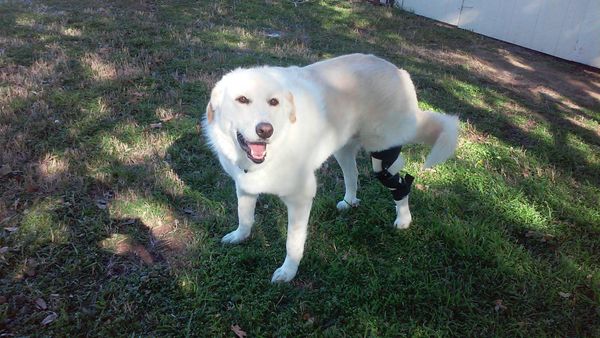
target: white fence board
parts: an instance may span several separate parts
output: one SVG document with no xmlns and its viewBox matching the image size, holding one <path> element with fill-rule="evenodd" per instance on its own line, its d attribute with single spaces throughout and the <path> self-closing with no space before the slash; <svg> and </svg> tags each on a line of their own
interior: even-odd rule
<svg viewBox="0 0 600 338">
<path fill-rule="evenodd" d="M 573 60 L 581 59 L 589 61 L 589 64 L 594 66 L 600 68 L 600 0 L 590 0 L 586 11 L 586 15 L 581 25 L 581 29 L 577 39 L 577 45 L 574 51 L 572 51 Z"/>
<path fill-rule="evenodd" d="M 541 5 L 535 27 L 533 31 L 532 38 L 529 44 L 531 48 L 545 53 L 552 54 L 556 54 L 556 46 L 562 34 L 562 30 L 565 19 L 565 15 L 573 3 L 572 1 L 558 0 L 547 0 Z M 586 1 L 578 1 L 582 3 Z"/>
<path fill-rule="evenodd" d="M 503 1 L 491 0 L 464 0 L 463 7 L 460 18 L 459 25 L 462 28 L 474 31 L 485 35 L 504 40 L 506 36 L 512 35 L 511 30 L 519 31 L 526 29 L 530 21 L 527 17 L 519 18 L 514 18 L 511 13 L 519 0 L 507 0 Z M 520 36 L 513 36 L 514 40 L 520 39 Z M 515 28 L 520 26 L 520 30 Z"/>
<path fill-rule="evenodd" d="M 556 55 L 569 59 L 575 59 L 575 53 L 578 43 L 577 39 L 581 31 L 581 25 L 586 15 L 586 10 L 589 5 L 590 0 L 587 0 L 586 6 L 578 4 L 579 0 L 570 0 L 568 8 L 564 14 L 565 16 L 562 26 L 561 33 L 556 44 L 555 51 Z"/>
</svg>

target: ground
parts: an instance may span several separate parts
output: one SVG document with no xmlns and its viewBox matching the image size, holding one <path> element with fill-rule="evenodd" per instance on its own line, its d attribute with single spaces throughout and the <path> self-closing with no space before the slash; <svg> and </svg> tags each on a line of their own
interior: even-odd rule
<svg viewBox="0 0 600 338">
<path fill-rule="evenodd" d="M 600 71 L 461 30 L 405 12 L 360 1 L 137 1 L 0 1 L 0 320 L 1 336 L 147 335 L 232 336 L 245 332 L 250 336 L 402 336 L 600 336 Z M 261 64 L 300 65 L 351 52 L 376 53 L 411 72 L 422 107 L 457 114 L 461 120 L 461 139 L 455 158 L 427 173 L 419 170 L 428 149 L 420 146 L 406 147 L 407 171 L 417 177 L 411 198 L 413 225 L 406 231 L 392 230 L 393 204 L 384 188 L 370 176 L 367 154 L 359 156 L 362 206 L 340 215 L 334 205 L 343 194 L 341 171 L 331 159 L 318 171 L 319 189 L 311 216 L 306 254 L 296 278 L 291 284 L 273 285 L 268 280 L 284 256 L 286 211 L 280 200 L 268 195 L 259 199 L 256 228 L 249 242 L 239 246 L 222 246 L 218 240 L 236 226 L 234 187 L 207 146 L 198 125 L 214 82 L 231 68 Z"/>
</svg>

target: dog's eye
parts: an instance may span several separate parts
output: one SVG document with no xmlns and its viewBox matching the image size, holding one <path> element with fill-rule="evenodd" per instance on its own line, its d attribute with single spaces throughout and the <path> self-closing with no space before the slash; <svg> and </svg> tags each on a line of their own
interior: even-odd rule
<svg viewBox="0 0 600 338">
<path fill-rule="evenodd" d="M 237 101 L 243 104 L 249 104 L 250 102 L 250 100 L 244 96 L 239 96 L 241 97 L 236 98 L 236 102 Z"/>
<path fill-rule="evenodd" d="M 268 101 L 268 102 L 270 106 L 276 106 L 280 103 L 279 102 L 276 98 L 273 98 Z"/>
</svg>

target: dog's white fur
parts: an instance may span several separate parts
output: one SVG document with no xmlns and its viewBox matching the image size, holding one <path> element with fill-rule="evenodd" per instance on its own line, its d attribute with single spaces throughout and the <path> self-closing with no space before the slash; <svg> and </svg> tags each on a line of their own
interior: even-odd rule
<svg viewBox="0 0 600 338">
<path fill-rule="evenodd" d="M 294 277 L 303 254 L 309 216 L 317 185 L 314 172 L 332 153 L 342 168 L 346 190 L 343 200 L 338 203 L 338 209 L 344 209 L 359 202 L 356 196 L 358 176 L 355 156 L 360 147 L 371 152 L 411 143 L 420 143 L 434 145 L 423 166 L 427 168 L 444 161 L 452 155 L 457 145 L 458 121 L 456 117 L 418 109 L 415 89 L 408 73 L 392 64 L 372 55 L 352 54 L 319 62 L 303 67 L 262 67 L 234 70 L 223 77 L 213 89 L 203 124 L 203 128 L 224 169 L 235 181 L 238 200 L 239 228 L 223 237 L 222 242 L 233 244 L 243 241 L 250 235 L 257 196 L 262 193 L 277 194 L 288 207 L 287 254 L 283 265 L 274 272 L 271 282 L 288 282 Z M 242 149 L 236 136 L 238 132 L 249 142 L 260 141 L 254 127 L 261 122 L 271 123 L 274 131 L 268 142 L 264 163 L 255 164 Z M 411 221 L 407 197 L 397 203 L 396 228 L 407 228 Z M 398 172 L 405 163 L 401 156 L 393 165 L 393 171 Z M 243 95 L 250 103 L 240 103 L 237 99 Z M 278 99 L 279 105 L 268 104 L 272 98 Z"/>
</svg>

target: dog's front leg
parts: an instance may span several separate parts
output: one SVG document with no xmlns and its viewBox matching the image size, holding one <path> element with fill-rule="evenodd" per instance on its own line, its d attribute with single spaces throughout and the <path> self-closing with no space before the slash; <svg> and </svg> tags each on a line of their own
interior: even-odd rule
<svg viewBox="0 0 600 338">
<path fill-rule="evenodd" d="M 222 238 L 222 243 L 229 244 L 236 244 L 243 241 L 249 237 L 254 221 L 255 207 L 258 195 L 249 194 L 243 191 L 236 185 L 236 191 L 238 203 L 238 214 L 239 224 L 237 229 L 229 233 Z"/>
<path fill-rule="evenodd" d="M 288 228 L 286 246 L 287 254 L 284 262 L 281 267 L 274 272 L 271 283 L 283 282 L 288 282 L 293 279 L 297 272 L 299 263 L 303 256 L 304 246 L 307 236 L 307 230 L 309 217 L 313 199 L 312 197 L 303 197 L 293 196 L 295 197 L 282 198 L 286 205 L 288 210 Z"/>
</svg>

